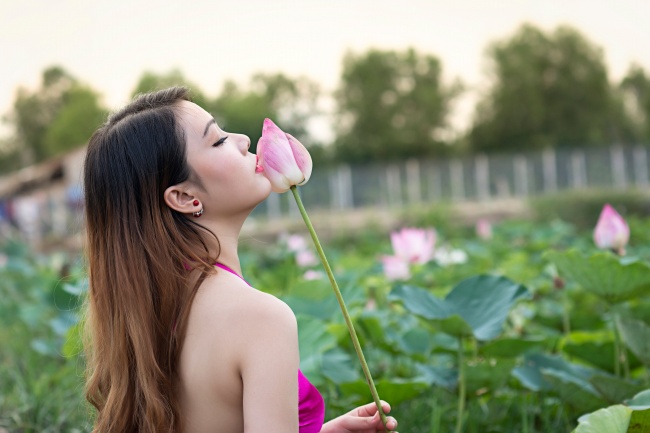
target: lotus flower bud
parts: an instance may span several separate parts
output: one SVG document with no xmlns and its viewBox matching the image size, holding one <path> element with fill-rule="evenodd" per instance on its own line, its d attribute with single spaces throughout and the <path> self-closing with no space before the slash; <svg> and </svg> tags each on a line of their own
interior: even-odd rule
<svg viewBox="0 0 650 433">
<path fill-rule="evenodd" d="M 602 249 L 610 249 L 615 251 L 619 254 L 624 254 L 624 248 L 628 242 L 630 233 L 629 228 L 626 222 L 616 211 L 612 206 L 606 203 L 602 210 L 596 226 L 594 230 L 594 240 L 596 245 Z"/>
<path fill-rule="evenodd" d="M 273 191 L 279 193 L 288 191 L 292 186 L 305 184 L 309 180 L 312 170 L 312 162 L 310 154 L 302 144 L 291 135 L 285 133 L 268 118 L 264 120 L 262 135 L 257 145 L 258 167 L 270 181 Z"/>
</svg>

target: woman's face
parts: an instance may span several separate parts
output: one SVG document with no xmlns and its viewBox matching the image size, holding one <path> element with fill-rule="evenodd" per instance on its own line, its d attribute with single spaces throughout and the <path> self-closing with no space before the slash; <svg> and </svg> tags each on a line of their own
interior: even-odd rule
<svg viewBox="0 0 650 433">
<path fill-rule="evenodd" d="M 187 162 L 202 187 L 197 186 L 196 195 L 204 208 L 204 218 L 223 216 L 227 217 L 250 211 L 271 193 L 271 183 L 260 173 L 256 173 L 257 159 L 256 155 L 248 152 L 251 140 L 243 134 L 227 133 L 220 129 L 211 115 L 199 106 L 188 101 L 181 101 L 177 112 L 180 125 L 184 129 L 187 145 Z"/>
</svg>

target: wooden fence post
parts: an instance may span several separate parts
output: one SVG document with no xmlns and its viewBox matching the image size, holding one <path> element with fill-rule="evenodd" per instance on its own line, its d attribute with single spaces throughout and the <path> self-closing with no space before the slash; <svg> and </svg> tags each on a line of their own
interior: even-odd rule
<svg viewBox="0 0 650 433">
<path fill-rule="evenodd" d="M 579 150 L 575 150 L 571 156 L 571 183 L 574 188 L 585 188 L 587 185 L 586 164 L 584 151 Z"/>
<path fill-rule="evenodd" d="M 456 159 L 450 160 L 450 176 L 451 186 L 452 200 L 461 201 L 465 199 L 465 194 L 464 177 L 462 161 Z"/>
<path fill-rule="evenodd" d="M 544 188 L 545 193 L 551 192 L 555 192 L 557 189 L 557 174 L 556 159 L 555 150 L 552 148 L 547 148 L 543 150 L 542 157 L 543 170 Z"/>
<path fill-rule="evenodd" d="M 490 199 L 490 186 L 489 165 L 489 161 L 487 155 L 483 154 L 479 154 L 475 156 L 475 177 L 477 197 L 480 201 L 484 201 Z"/>
<path fill-rule="evenodd" d="M 614 182 L 614 186 L 621 189 L 625 188 L 627 183 L 626 179 L 624 155 L 622 147 L 619 145 L 615 145 L 610 148 L 611 156 L 611 163 L 612 177 Z"/>
<path fill-rule="evenodd" d="M 647 152 L 644 146 L 639 145 L 634 148 L 633 154 L 634 156 L 634 166 L 635 182 L 637 187 L 647 187 L 649 183 L 648 174 L 648 169 Z"/>
<path fill-rule="evenodd" d="M 515 195 L 522 197 L 526 197 L 529 193 L 528 176 L 528 166 L 526 157 L 520 154 L 514 156 L 513 162 L 514 168 L 514 185 Z"/>
<path fill-rule="evenodd" d="M 411 159 L 406 162 L 407 186 L 409 204 L 419 204 L 422 200 L 421 194 L 420 165 L 419 160 L 415 159 Z"/>
</svg>

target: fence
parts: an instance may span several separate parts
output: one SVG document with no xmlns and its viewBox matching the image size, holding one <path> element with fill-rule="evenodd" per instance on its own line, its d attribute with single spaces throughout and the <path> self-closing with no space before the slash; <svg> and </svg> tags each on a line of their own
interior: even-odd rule
<svg viewBox="0 0 650 433">
<path fill-rule="evenodd" d="M 647 147 L 639 145 L 632 147 L 614 146 L 602 148 L 548 149 L 538 152 L 492 155 L 479 154 L 461 158 L 430 160 L 413 159 L 406 162 L 355 166 L 345 165 L 320 171 L 316 167 L 309 182 L 299 190 L 306 207 L 313 209 L 327 209 L 335 211 L 343 211 L 363 207 L 397 208 L 409 205 L 447 201 L 486 201 L 497 198 L 526 197 L 569 189 L 596 187 L 618 189 L 625 189 L 630 187 L 645 188 L 649 186 L 649 164 Z M 274 219 L 284 216 L 298 216 L 298 210 L 290 194 L 273 194 L 254 211 L 256 217 Z"/>
<path fill-rule="evenodd" d="M 640 145 L 632 147 L 614 146 L 602 148 L 550 149 L 539 152 L 493 155 L 476 155 L 459 158 L 428 160 L 413 159 L 405 162 L 354 166 L 344 165 L 322 170 L 316 167 L 309 182 L 299 189 L 307 209 L 341 212 L 359 208 L 393 209 L 421 203 L 480 201 L 517 197 L 521 198 L 568 189 L 594 187 L 625 189 L 630 187 L 645 188 L 649 186 L 648 148 Z M 76 238 L 81 228 L 81 207 L 82 197 L 79 183 L 84 153 L 82 149 L 60 160 L 23 170 L 0 180 L 0 235 L 15 228 L 35 246 L 47 239 L 54 242 Z M 267 221 L 287 217 L 299 219 L 299 213 L 291 194 L 273 194 L 253 212 L 256 221 Z"/>
</svg>

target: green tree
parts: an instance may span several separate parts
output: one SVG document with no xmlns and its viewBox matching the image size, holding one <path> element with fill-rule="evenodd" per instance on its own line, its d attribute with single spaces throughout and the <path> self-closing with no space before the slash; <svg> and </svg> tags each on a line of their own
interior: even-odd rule
<svg viewBox="0 0 650 433">
<path fill-rule="evenodd" d="M 271 118 L 285 131 L 292 134 L 307 146 L 312 145 L 312 141 L 307 132 L 306 125 L 311 117 L 317 112 L 316 105 L 319 94 L 319 88 L 314 82 L 304 77 L 292 78 L 279 74 L 257 74 L 252 77 L 247 87 L 243 88 L 232 81 L 226 82 L 221 93 L 210 107 L 221 127 L 225 130 L 246 134 L 251 140 L 251 151 L 255 153 L 257 141 L 261 137 L 263 118 Z"/>
<path fill-rule="evenodd" d="M 445 86 L 441 83 L 441 62 L 435 57 L 410 49 L 404 52 L 371 50 L 362 54 L 347 53 L 343 61 L 343 69 L 340 86 L 335 95 L 338 105 L 335 149 L 338 160 L 353 162 L 400 159 L 430 155 L 448 152 L 449 148 L 444 142 L 443 137 L 451 100 L 460 92 L 460 84 Z"/>
<path fill-rule="evenodd" d="M 186 86 L 191 92 L 192 100 L 202 107 L 208 106 L 210 102 L 198 85 L 187 79 L 179 69 L 174 69 L 165 73 L 158 73 L 147 71 L 140 77 L 132 93 L 132 96 L 139 94 L 163 89 L 175 86 Z"/>
<path fill-rule="evenodd" d="M 88 87 L 78 84 L 74 84 L 63 97 L 63 103 L 60 109 L 48 127 L 44 139 L 44 143 L 47 154 L 53 155 L 70 150 L 85 144 L 99 125 L 103 123 L 108 115 L 107 110 L 100 106 L 98 94 Z"/>
<path fill-rule="evenodd" d="M 80 82 L 61 67 L 55 66 L 47 69 L 43 72 L 41 85 L 34 93 L 20 87 L 11 112 L 5 118 L 13 127 L 14 135 L 6 152 L 13 157 L 17 155 L 21 166 L 41 161 L 49 157 L 85 144 L 93 131 L 99 126 L 105 117 L 106 111 L 101 105 L 99 95 Z M 19 167 L 14 165 L 14 169 Z"/>
<path fill-rule="evenodd" d="M 560 146 L 601 145 L 623 140 L 628 131 L 621 107 L 613 94 L 608 78 L 602 51 L 573 28 L 561 26 L 548 34 L 531 25 L 523 25 L 511 38 L 491 44 L 487 51 L 492 73 L 492 85 L 487 94 L 477 107 L 473 126 L 468 137 L 473 149 L 487 151 L 501 149 L 516 150 Z"/>
<path fill-rule="evenodd" d="M 634 124 L 637 134 L 638 140 L 650 145 L 650 76 L 638 65 L 633 65 L 623 80 L 620 87 L 630 116 Z"/>
</svg>

